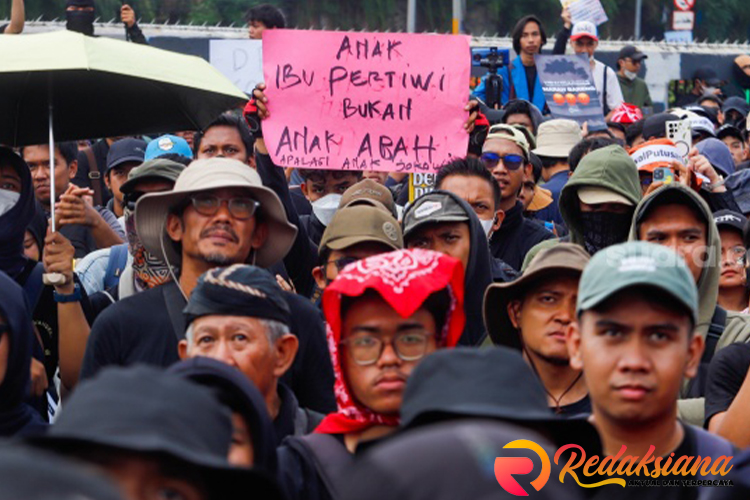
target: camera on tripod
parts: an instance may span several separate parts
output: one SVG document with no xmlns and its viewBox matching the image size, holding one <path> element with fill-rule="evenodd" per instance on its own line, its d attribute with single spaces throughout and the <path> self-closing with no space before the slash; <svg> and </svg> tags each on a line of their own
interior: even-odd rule
<svg viewBox="0 0 750 500">
<path fill-rule="evenodd" d="M 492 109 L 499 109 L 502 104 L 502 100 L 503 78 L 498 74 L 498 70 L 503 67 L 508 59 L 509 55 L 507 51 L 498 51 L 498 47 L 490 47 L 489 49 L 479 50 L 473 53 L 473 59 L 475 64 L 488 69 L 485 84 L 485 104 Z"/>
</svg>

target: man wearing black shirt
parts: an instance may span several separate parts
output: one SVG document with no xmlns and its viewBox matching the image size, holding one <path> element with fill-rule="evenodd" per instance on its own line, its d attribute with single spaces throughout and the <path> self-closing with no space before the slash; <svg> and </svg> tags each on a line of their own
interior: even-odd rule
<svg viewBox="0 0 750 500">
<path fill-rule="evenodd" d="M 593 422 L 600 433 L 604 456 L 616 457 L 611 476 L 604 472 L 604 464 L 585 476 L 585 483 L 592 484 L 608 478 L 622 478 L 625 485 L 609 484 L 596 488 L 594 495 L 609 500 L 632 497 L 691 499 L 698 498 L 699 488 L 665 487 L 663 482 L 673 480 L 710 480 L 722 478 L 699 473 L 682 475 L 679 470 L 691 470 L 694 458 L 683 459 L 679 467 L 675 464 L 682 457 L 707 457 L 713 459 L 734 455 L 734 448 L 727 441 L 684 423 L 677 418 L 677 402 L 683 378 L 695 377 L 704 346 L 703 337 L 694 333 L 698 315 L 698 294 L 694 279 L 684 261 L 673 251 L 663 246 L 642 242 L 632 242 L 609 247 L 594 255 L 584 271 L 580 282 L 577 309 L 578 321 L 569 328 L 567 341 L 573 367 L 582 371 L 591 397 Z M 663 487 L 636 487 L 632 480 L 655 480 Z"/>
<path fill-rule="evenodd" d="M 494 176 L 501 188 L 501 198 L 500 209 L 504 211 L 505 217 L 501 226 L 494 232 L 490 241 L 491 254 L 505 262 L 516 270 L 520 270 L 527 252 L 541 241 L 554 238 L 553 233 L 534 221 L 528 220 L 523 216 L 523 205 L 518 199 L 518 194 L 526 177 L 531 177 L 532 169 L 529 159 L 529 144 L 523 132 L 511 126 L 502 124 L 491 127 L 483 145 L 481 159 Z"/>
<path fill-rule="evenodd" d="M 172 192 L 146 194 L 136 204 L 136 230 L 147 250 L 169 266 L 174 280 L 124 299 L 106 309 L 93 323 L 82 366 L 81 378 L 90 377 L 102 367 L 113 364 L 127 365 L 139 362 L 165 366 L 178 361 L 178 341 L 184 339 L 185 323 L 182 312 L 201 274 L 213 268 L 242 262 L 269 268 L 283 259 L 295 240 L 296 228 L 288 222 L 284 208 L 276 194 L 262 185 L 258 173 L 241 162 L 224 158 L 194 161 L 178 178 Z M 301 339 L 298 361 L 291 370 L 292 386 L 300 385 L 313 404 L 300 397 L 300 404 L 325 411 L 334 409 L 332 389 L 333 376 L 320 316 L 309 301 L 295 294 L 285 294 L 292 312 L 291 331 Z"/>
<path fill-rule="evenodd" d="M 575 319 L 575 308 L 580 276 L 589 260 L 588 254 L 579 246 L 568 243 L 562 243 L 539 253 L 518 280 L 507 283 L 493 283 L 486 291 L 484 305 L 484 316 L 487 330 L 494 344 L 519 350 L 542 384 L 547 397 L 548 404 L 556 413 L 566 416 L 573 416 L 590 413 L 591 407 L 581 370 L 571 368 L 565 341 L 566 330 Z"/>
<path fill-rule="evenodd" d="M 710 364 L 706 386 L 705 414 L 706 418 L 705 425 L 709 430 L 727 439 L 740 448 L 745 448 L 750 445 L 750 432 L 747 425 L 747 409 L 750 402 L 750 379 L 747 375 L 750 368 L 750 345 L 743 343 L 735 343 L 729 345 L 717 352 Z"/>
</svg>

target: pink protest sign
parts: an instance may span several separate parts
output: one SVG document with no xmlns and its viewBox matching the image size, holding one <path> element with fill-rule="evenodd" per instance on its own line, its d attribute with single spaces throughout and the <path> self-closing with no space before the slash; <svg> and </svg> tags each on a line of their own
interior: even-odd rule
<svg viewBox="0 0 750 500">
<path fill-rule="evenodd" d="M 452 157 L 465 157 L 469 138 L 463 127 L 468 115 L 464 108 L 469 98 L 470 58 L 469 38 L 464 36 L 363 33 L 290 30 L 266 30 L 263 40 L 264 73 L 270 118 L 263 122 L 263 134 L 273 161 L 283 167 L 414 172 L 433 172 Z"/>
</svg>

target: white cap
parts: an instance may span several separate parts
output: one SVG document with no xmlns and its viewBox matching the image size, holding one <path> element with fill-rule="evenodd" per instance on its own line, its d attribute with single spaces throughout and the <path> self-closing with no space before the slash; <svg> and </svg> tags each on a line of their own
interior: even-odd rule
<svg viewBox="0 0 750 500">
<path fill-rule="evenodd" d="M 599 40 L 598 36 L 598 32 L 597 28 L 595 24 L 589 21 L 579 21 L 573 25 L 570 39 L 574 41 L 580 38 L 585 37 L 589 37 L 597 41 Z"/>
</svg>

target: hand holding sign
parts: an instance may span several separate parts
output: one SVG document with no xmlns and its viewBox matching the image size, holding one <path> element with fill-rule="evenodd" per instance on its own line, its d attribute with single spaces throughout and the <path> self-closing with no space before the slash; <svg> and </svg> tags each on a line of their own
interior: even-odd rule
<svg viewBox="0 0 750 500">
<path fill-rule="evenodd" d="M 468 144 L 467 130 L 472 129 L 473 119 L 465 123 L 467 111 L 473 110 L 473 105 L 465 106 L 469 96 L 470 56 L 468 37 L 456 36 L 326 32 L 288 30 L 273 30 L 264 34 L 264 66 L 267 118 L 263 124 L 263 134 L 273 161 L 282 167 L 420 172 L 434 171 L 451 158 L 465 156 Z"/>
</svg>

